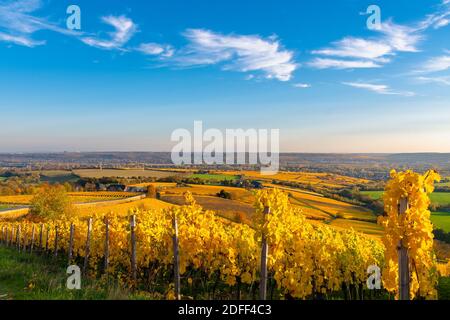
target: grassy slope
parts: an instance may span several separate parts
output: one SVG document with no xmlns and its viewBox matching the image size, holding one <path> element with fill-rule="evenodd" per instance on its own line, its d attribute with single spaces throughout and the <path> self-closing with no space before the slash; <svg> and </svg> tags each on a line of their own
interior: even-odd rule
<svg viewBox="0 0 450 320">
<path fill-rule="evenodd" d="M 53 261 L 49 258 L 37 255 L 31 255 L 27 253 L 19 253 L 13 249 L 0 246 L 0 299 L 27 300 L 68 300 L 113 299 L 142 298 L 137 296 L 133 297 L 123 290 L 103 288 L 97 284 L 89 280 L 85 281 L 82 278 L 82 286 L 81 290 L 68 290 L 65 285 L 67 280 L 66 269 L 64 262 L 57 262 Z"/>
</svg>

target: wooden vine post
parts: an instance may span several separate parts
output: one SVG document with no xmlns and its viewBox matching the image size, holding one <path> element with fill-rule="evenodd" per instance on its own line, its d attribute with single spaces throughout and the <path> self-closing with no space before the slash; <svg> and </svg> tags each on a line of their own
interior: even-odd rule
<svg viewBox="0 0 450 320">
<path fill-rule="evenodd" d="M 83 273 L 86 274 L 89 265 L 90 247 L 91 238 L 92 224 L 92 218 L 89 218 L 88 222 L 87 235 L 85 249 L 85 256 L 83 269 Z"/>
<path fill-rule="evenodd" d="M 33 223 L 32 230 L 30 245 L 30 253 L 33 253 L 34 246 L 35 234 L 35 226 Z"/>
<path fill-rule="evenodd" d="M 58 254 L 59 237 L 58 226 L 55 226 L 55 233 L 54 250 L 54 257 L 56 258 Z"/>
<path fill-rule="evenodd" d="M 14 234 L 15 236 L 14 229 L 15 231 L 14 227 L 11 227 L 11 233 L 10 242 L 10 246 L 13 247 L 14 245 Z"/>
<path fill-rule="evenodd" d="M 410 279 L 409 260 L 408 249 L 404 245 L 401 239 L 398 246 L 398 268 L 399 276 L 398 274 L 399 284 L 399 300 L 410 300 Z M 408 198 L 401 198 L 399 203 L 399 207 L 398 209 L 399 215 L 405 214 L 408 208 Z"/>
<path fill-rule="evenodd" d="M 75 227 L 73 223 L 71 223 L 70 228 L 69 241 L 68 258 L 68 264 L 70 265 L 72 261 L 73 257 L 73 253 L 74 239 L 74 235 Z"/>
<path fill-rule="evenodd" d="M 104 254 L 104 272 L 106 273 L 108 272 L 109 262 L 109 219 L 105 218 L 105 235 Z"/>
<path fill-rule="evenodd" d="M 178 228 L 178 223 L 176 213 L 174 212 L 172 217 L 173 235 L 173 241 L 174 263 L 174 276 L 175 290 L 175 294 L 176 300 L 181 300 L 180 285 L 180 273 L 179 266 L 180 262 L 179 251 Z"/>
<path fill-rule="evenodd" d="M 17 226 L 16 239 L 16 245 L 19 253 L 21 250 L 21 226 L 19 225 Z"/>
<path fill-rule="evenodd" d="M 27 251 L 28 243 L 28 231 L 27 233 L 28 229 L 25 227 L 24 226 L 23 235 L 24 239 L 23 244 L 23 250 L 26 254 Z"/>
<path fill-rule="evenodd" d="M 135 231 L 136 225 L 136 217 L 137 216 L 133 215 L 130 218 L 130 222 L 131 242 L 131 266 L 132 278 L 135 284 L 137 280 L 136 250 L 136 235 Z"/>
<path fill-rule="evenodd" d="M 6 244 L 5 242 L 6 246 L 9 246 L 9 231 L 7 227 L 6 229 Z"/>
<path fill-rule="evenodd" d="M 262 238 L 261 259 L 261 271 L 260 278 L 259 299 L 262 300 L 266 300 L 267 290 L 267 269 L 268 249 L 268 245 L 265 230 L 264 230 L 262 234 Z M 267 220 L 267 216 L 270 212 L 270 208 L 266 206 L 263 213 L 264 215 L 264 222 Z M 264 224 L 264 228 L 265 227 L 265 223 Z"/>
<path fill-rule="evenodd" d="M 48 254 L 49 246 L 49 235 L 50 229 L 48 225 L 46 229 L 46 234 L 45 249 L 46 254 Z"/>
<path fill-rule="evenodd" d="M 43 247 L 43 231 L 44 225 L 42 224 L 40 224 L 40 228 L 39 241 L 39 250 L 42 251 Z"/>
</svg>

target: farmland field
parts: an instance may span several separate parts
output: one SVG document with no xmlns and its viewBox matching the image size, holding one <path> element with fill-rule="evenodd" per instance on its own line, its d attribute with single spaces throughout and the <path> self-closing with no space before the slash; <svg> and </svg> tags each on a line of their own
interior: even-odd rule
<svg viewBox="0 0 450 320">
<path fill-rule="evenodd" d="M 254 209 L 252 205 L 233 200 L 230 200 L 217 197 L 207 196 L 194 196 L 196 202 L 200 205 L 206 210 L 210 210 L 215 211 L 219 215 L 228 219 L 238 222 L 245 222 L 251 225 L 252 223 L 254 213 Z M 184 205 L 184 197 L 180 195 L 166 195 L 162 196 L 161 200 L 171 203 L 179 205 Z M 242 216 L 240 217 L 246 217 L 245 221 L 236 221 L 237 214 Z"/>
<path fill-rule="evenodd" d="M 84 178 L 92 178 L 115 177 L 125 178 L 140 177 L 145 177 L 164 178 L 168 177 L 173 176 L 183 175 L 183 173 L 167 171 L 152 170 L 132 169 L 102 169 L 104 170 L 96 169 L 82 169 L 78 170 L 74 170 L 74 174 Z"/>
<path fill-rule="evenodd" d="M 430 195 L 430 199 L 432 203 L 442 205 L 446 205 L 450 204 L 450 192 L 434 192 Z M 362 191 L 361 194 L 369 196 L 374 199 L 377 200 L 377 199 L 381 199 L 383 194 L 383 191 Z"/>
<path fill-rule="evenodd" d="M 262 175 L 259 171 L 223 171 L 216 173 L 220 174 L 236 176 L 237 175 L 242 175 L 247 178 L 266 181 L 271 181 L 276 180 L 288 182 L 293 182 L 305 185 L 309 185 L 321 188 L 330 188 L 330 189 L 347 187 L 361 184 L 365 184 L 369 182 L 368 180 L 344 176 L 328 173 L 293 172 L 281 172 L 275 175 L 267 176 Z"/>
<path fill-rule="evenodd" d="M 60 170 L 46 170 L 38 172 L 41 176 L 40 180 L 43 182 L 56 183 L 75 182 L 80 178 L 78 176 L 74 174 L 70 171 Z"/>
<path fill-rule="evenodd" d="M 6 210 L 7 209 L 11 209 L 13 206 L 10 205 L 0 204 L 0 211 Z"/>
<path fill-rule="evenodd" d="M 336 200 L 327 198 L 321 195 L 297 189 L 288 188 L 284 191 L 289 195 L 289 200 L 292 205 L 303 212 L 307 219 L 321 221 L 327 224 L 334 221 L 331 225 L 333 226 L 353 228 L 358 231 L 372 235 L 380 235 L 383 229 L 376 224 L 376 216 L 368 209 L 362 207 Z M 216 186 L 195 185 L 191 185 L 187 187 L 180 187 L 168 188 L 163 191 L 161 200 L 180 205 L 184 204 L 184 200 L 182 194 L 187 191 L 191 192 L 199 204 L 205 209 L 216 211 L 222 216 L 234 221 L 237 215 L 245 215 L 247 223 L 251 225 L 254 212 L 253 204 L 255 200 L 253 192 L 240 188 Z M 221 190 L 225 190 L 233 195 L 233 200 L 223 199 L 215 196 Z"/>
<path fill-rule="evenodd" d="M 450 187 L 450 182 L 438 182 L 440 183 L 436 183 L 435 186 L 438 187 Z M 447 178 L 448 180 L 448 177 Z"/>
<path fill-rule="evenodd" d="M 141 200 L 125 203 L 108 205 L 107 203 L 100 205 L 86 205 L 82 207 L 78 208 L 79 212 L 82 216 L 89 216 L 94 212 L 101 215 L 108 214 L 112 214 L 120 216 L 124 216 L 128 214 L 130 210 L 135 209 L 144 210 L 157 209 L 157 210 L 169 208 L 173 205 L 156 199 L 146 198 Z"/>
<path fill-rule="evenodd" d="M 76 203 L 97 202 L 102 201 L 124 199 L 138 195 L 136 193 L 116 192 L 74 192 L 72 193 L 68 193 L 68 196 Z M 34 195 L 18 195 L 16 196 L 0 196 L 0 204 L 7 204 L 28 205 L 31 201 Z"/>
<path fill-rule="evenodd" d="M 432 212 L 431 219 L 432 222 L 437 229 L 441 229 L 447 232 L 450 232 L 450 213 L 448 212 Z"/>
<path fill-rule="evenodd" d="M 196 178 L 204 180 L 217 181 L 217 182 L 225 180 L 229 181 L 238 180 L 239 178 L 240 177 L 236 175 L 216 174 L 191 174 L 193 175 L 189 175 L 188 178 Z"/>
<path fill-rule="evenodd" d="M 166 182 L 151 182 L 147 183 L 140 183 L 128 185 L 130 187 L 147 187 L 150 185 L 152 185 L 157 188 L 163 188 L 176 187 L 176 183 Z"/>
<path fill-rule="evenodd" d="M 330 225 L 334 227 L 336 227 L 344 229 L 353 229 L 356 231 L 370 235 L 376 237 L 381 237 L 383 233 L 383 228 L 375 223 L 372 223 L 363 221 L 359 221 L 344 219 L 336 219 L 331 221 Z"/>
</svg>

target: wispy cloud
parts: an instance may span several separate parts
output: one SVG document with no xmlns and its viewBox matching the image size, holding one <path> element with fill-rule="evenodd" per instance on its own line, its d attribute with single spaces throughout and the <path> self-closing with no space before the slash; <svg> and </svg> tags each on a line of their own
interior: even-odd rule
<svg viewBox="0 0 450 320">
<path fill-rule="evenodd" d="M 3 41 L 12 43 L 23 46 L 32 47 L 42 45 L 46 43 L 47 42 L 43 41 L 34 40 L 28 37 L 24 36 L 16 36 L 0 32 L 0 41 Z"/>
<path fill-rule="evenodd" d="M 418 77 L 414 79 L 424 83 L 434 83 L 442 85 L 450 86 L 450 77 Z"/>
<path fill-rule="evenodd" d="M 381 28 L 377 32 L 383 34 L 377 38 L 367 39 L 352 37 L 347 37 L 339 41 L 332 43 L 332 46 L 318 50 L 313 50 L 313 54 L 322 56 L 333 57 L 332 59 L 326 58 L 316 58 L 308 64 L 311 66 L 319 69 L 330 68 L 342 69 L 365 68 L 378 68 L 391 61 L 391 57 L 398 52 L 417 52 L 418 50 L 416 46 L 422 37 L 415 29 L 408 27 L 396 24 L 390 21 L 381 24 Z"/>
<path fill-rule="evenodd" d="M 431 27 L 435 29 L 438 29 L 446 26 L 449 25 L 450 21 L 449 22 L 450 16 L 450 0 L 443 0 L 439 10 L 436 12 L 427 16 L 424 20 L 420 22 L 419 27 L 426 29 Z"/>
<path fill-rule="evenodd" d="M 439 9 L 435 12 L 428 15 L 422 20 L 413 25 L 402 25 L 394 23 L 391 18 L 382 23 L 380 28 L 374 31 L 379 34 L 369 39 L 348 36 L 340 40 L 332 43 L 331 46 L 312 51 L 312 54 L 323 57 L 314 59 L 308 64 L 313 67 L 322 69 L 327 68 L 345 69 L 362 68 L 376 68 L 392 61 L 392 57 L 401 52 L 408 52 L 412 53 L 420 51 L 418 47 L 419 44 L 424 38 L 423 32 L 430 28 L 439 28 L 444 27 L 449 24 L 450 10 L 450 1 L 444 0 Z"/>
<path fill-rule="evenodd" d="M 382 84 L 363 83 L 361 82 L 343 82 L 342 84 L 356 88 L 361 89 L 368 90 L 374 92 L 378 94 L 387 95 L 399 95 L 408 97 L 415 96 L 415 92 L 405 91 L 398 91 L 392 90 L 389 86 Z"/>
<path fill-rule="evenodd" d="M 334 43 L 333 47 L 312 51 L 313 54 L 329 56 L 357 58 L 370 59 L 375 59 L 392 53 L 392 48 L 390 45 L 377 41 L 367 40 L 359 38 L 348 37 Z"/>
<path fill-rule="evenodd" d="M 103 23 L 108 24 L 114 28 L 114 31 L 108 33 L 110 38 L 108 39 L 103 39 L 95 37 L 85 37 L 80 39 L 85 43 L 90 46 L 108 50 L 114 49 L 118 49 L 123 50 L 123 45 L 125 45 L 137 31 L 137 27 L 133 21 L 125 16 L 106 16 L 101 18 Z"/>
<path fill-rule="evenodd" d="M 347 60 L 337 59 L 319 58 L 315 58 L 307 64 L 310 66 L 319 69 L 326 69 L 330 68 L 339 69 L 349 69 L 370 68 L 378 68 L 382 65 L 374 61 L 366 60 Z"/>
<path fill-rule="evenodd" d="M 293 84 L 293 87 L 297 88 L 301 88 L 303 89 L 312 87 L 310 86 L 312 85 L 305 83 L 295 83 L 297 84 Z"/>
<path fill-rule="evenodd" d="M 46 40 L 37 40 L 33 39 L 33 34 L 38 31 L 43 30 L 49 30 L 63 34 L 70 35 L 80 34 L 79 33 L 62 28 L 44 18 L 36 17 L 32 13 L 41 8 L 43 4 L 41 0 L 18 0 L 14 1 L 3 1 L 0 5 L 0 33 L 1 31 L 0 41 L 9 42 L 18 45 L 33 47 L 45 44 Z"/>
<path fill-rule="evenodd" d="M 180 50 L 178 54 L 174 56 L 173 62 L 181 66 L 202 66 L 218 64 L 222 64 L 224 70 L 233 70 L 241 72 L 252 72 L 259 71 L 263 73 L 265 78 L 283 81 L 287 81 L 291 79 L 293 73 L 298 67 L 294 60 L 294 52 L 284 49 L 276 37 L 272 37 L 265 39 L 257 35 L 226 35 L 203 29 L 189 29 L 184 32 L 185 37 L 190 43 L 184 48 Z"/>
<path fill-rule="evenodd" d="M 172 57 L 174 53 L 174 48 L 170 45 L 163 45 L 156 43 L 141 43 L 135 50 L 142 53 L 146 55 L 156 56 L 167 57 Z"/>
<path fill-rule="evenodd" d="M 417 72 L 422 73 L 430 73 L 442 71 L 449 69 L 450 69 L 450 55 L 442 55 L 444 56 L 434 57 L 432 58 L 427 61 L 420 67 L 419 68 Z"/>
</svg>

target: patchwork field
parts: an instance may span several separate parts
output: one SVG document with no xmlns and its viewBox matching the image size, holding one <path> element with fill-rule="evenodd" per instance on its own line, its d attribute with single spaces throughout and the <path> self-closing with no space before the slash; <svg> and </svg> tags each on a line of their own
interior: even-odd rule
<svg viewBox="0 0 450 320">
<path fill-rule="evenodd" d="M 228 192 L 232 195 L 232 199 L 245 203 L 252 204 L 254 203 L 254 197 L 253 192 L 242 188 L 228 187 L 222 186 L 200 185 L 189 185 L 186 187 L 177 187 L 167 188 L 161 193 L 164 195 L 181 195 L 188 191 L 194 195 L 203 196 L 215 196 L 222 190 Z"/>
<path fill-rule="evenodd" d="M 130 210 L 135 209 L 143 210 L 158 209 L 163 209 L 171 207 L 173 205 L 166 202 L 155 199 L 147 198 L 140 200 L 126 203 L 107 205 L 107 204 L 99 206 L 97 205 L 86 205 L 82 207 L 78 208 L 80 214 L 84 216 L 89 216 L 94 212 L 100 214 L 113 214 L 121 216 L 127 215 Z"/>
<path fill-rule="evenodd" d="M 316 187 L 331 188 L 341 188 L 348 187 L 360 184 L 365 184 L 370 181 L 367 180 L 327 173 L 292 172 L 281 172 L 275 175 L 266 176 L 261 174 L 259 171 L 224 171 L 216 173 L 220 174 L 236 176 L 242 175 L 248 178 L 257 180 L 268 181 L 279 180 L 281 181 L 294 182 L 306 185 L 311 185 Z"/>
<path fill-rule="evenodd" d="M 80 178 L 71 171 L 59 170 L 43 170 L 45 171 L 41 171 L 37 172 L 39 173 L 41 177 L 40 179 L 42 182 L 55 183 L 75 182 Z"/>
<path fill-rule="evenodd" d="M 168 171 L 153 170 L 131 169 L 102 169 L 104 170 L 96 169 L 81 169 L 79 170 L 74 170 L 74 174 L 75 174 L 81 177 L 90 178 L 116 177 L 124 178 L 141 177 L 146 177 L 163 178 L 167 177 L 180 175 L 184 175 L 184 173 Z"/>
<path fill-rule="evenodd" d="M 450 192 L 433 192 L 430 196 L 430 198 L 431 202 L 437 204 L 442 205 L 446 205 L 450 204 Z M 376 200 L 382 198 L 384 192 L 382 191 L 363 191 L 360 193 L 366 195 Z"/>
<path fill-rule="evenodd" d="M 219 215 L 233 221 L 246 223 L 252 225 L 253 218 L 254 214 L 254 209 L 252 205 L 238 201 L 234 200 L 225 199 L 217 197 L 209 196 L 194 196 L 196 202 L 200 205 L 206 210 L 211 210 L 215 212 Z M 160 198 L 165 202 L 172 203 L 178 205 L 184 205 L 184 197 L 180 195 L 165 195 Z"/>
<path fill-rule="evenodd" d="M 157 188 L 166 188 L 175 187 L 176 185 L 176 183 L 164 182 L 151 182 L 149 183 L 141 183 L 128 185 L 128 186 L 133 187 L 147 187 L 150 185 L 152 185 L 156 187 Z"/>
<path fill-rule="evenodd" d="M 382 232 L 382 228 L 376 224 L 376 216 L 368 209 L 332 199 L 327 198 L 319 194 L 292 188 L 283 188 L 286 193 L 288 193 L 291 204 L 301 210 L 308 219 L 322 222 L 334 226 L 352 228 L 358 231 L 372 235 L 380 236 Z M 187 191 L 191 192 L 194 196 L 197 202 L 206 209 L 212 210 L 217 212 L 224 217 L 234 221 L 238 220 L 243 221 L 251 225 L 254 212 L 253 204 L 255 199 L 252 191 L 250 191 L 240 188 L 218 186 L 196 185 L 190 185 L 187 187 L 174 187 L 165 189 L 162 193 L 161 200 L 171 203 L 180 205 L 184 203 L 183 193 Z M 233 195 L 232 200 L 223 199 L 216 196 L 221 190 L 225 190 Z"/>
<path fill-rule="evenodd" d="M 375 223 L 371 223 L 369 222 L 352 220 L 344 219 L 336 219 L 331 221 L 330 225 L 338 228 L 345 229 L 353 229 L 356 231 L 367 234 L 368 235 L 376 237 L 381 237 L 383 233 L 383 228 L 379 225 Z"/>
<path fill-rule="evenodd" d="M 13 206 L 4 204 L 0 204 L 0 212 L 6 210 L 13 208 L 15 207 Z"/>
<path fill-rule="evenodd" d="M 193 175 L 189 175 L 188 178 L 196 178 L 204 180 L 213 181 L 217 181 L 217 182 L 226 180 L 229 181 L 238 180 L 239 178 L 240 177 L 236 175 L 218 174 L 191 174 Z"/>
<path fill-rule="evenodd" d="M 131 197 L 139 195 L 135 193 L 117 192 L 75 192 L 73 193 L 68 193 L 69 197 L 76 203 L 83 203 L 104 201 L 111 200 L 125 199 Z M 34 195 L 17 195 L 15 196 L 0 196 L 0 204 L 29 205 Z"/>
</svg>

